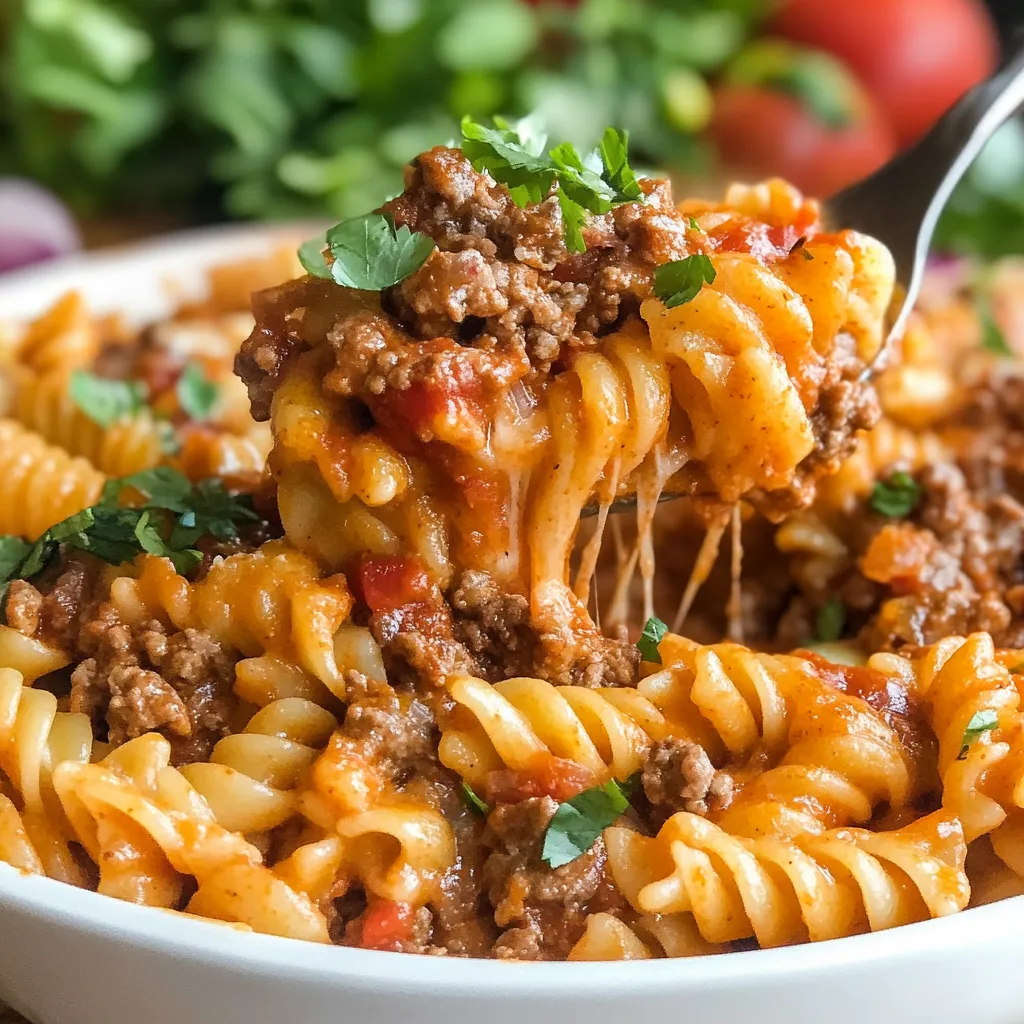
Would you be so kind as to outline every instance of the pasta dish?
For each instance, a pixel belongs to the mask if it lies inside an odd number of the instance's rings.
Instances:
[[[411,162],[401,196],[291,251],[214,269],[208,297],[142,329],[92,311],[72,292],[31,322],[0,326],[0,861],[109,896],[283,937],[387,951],[524,960],[610,960],[705,955],[849,936],[958,912],[1024,886],[1024,521],[1020,365],[1013,348],[1024,285],[1011,264],[982,279],[936,280],[880,372],[895,271],[881,243],[823,220],[818,204],[781,181],[728,188],[722,201],[674,200],[668,183],[633,174],[625,134],[610,128],[590,157],[502,121],[492,128],[465,120],[461,145],[435,148]]]

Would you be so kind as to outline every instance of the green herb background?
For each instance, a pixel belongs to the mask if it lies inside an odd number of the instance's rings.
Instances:
[[[553,3],[534,6],[518,0],[0,0],[0,173],[18,173],[46,183],[86,214],[172,208],[188,220],[231,217],[351,216],[366,212],[401,187],[403,164],[420,150],[458,136],[459,117],[542,112],[550,137],[591,148],[609,123],[630,129],[636,162],[693,172],[707,169],[709,154],[693,133],[707,119],[710,101],[704,81],[751,36],[764,0],[585,0],[576,7]]]
[[[184,224],[232,217],[270,218],[321,215],[343,218],[364,213],[401,188],[402,167],[417,151],[458,136],[459,117],[541,113],[550,137],[590,149],[609,123],[629,129],[635,166],[661,168],[692,179],[714,179],[714,155],[699,137],[712,108],[708,82],[758,29],[767,0],[552,0],[535,6],[523,0],[0,0],[0,173],[28,176],[52,187],[86,218],[156,213]],[[998,156],[961,191],[941,233],[944,244],[995,256],[1024,246],[1024,133],[1004,134]]]

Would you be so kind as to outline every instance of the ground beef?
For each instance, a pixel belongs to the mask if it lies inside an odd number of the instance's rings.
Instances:
[[[704,815],[708,812],[710,806],[721,807],[728,804],[733,790],[733,778],[727,773],[716,770],[704,749],[697,744],[679,739],[669,739],[656,743],[650,750],[643,766],[641,778],[645,796],[652,805]]]
[[[466,571],[452,589],[451,600],[454,634],[473,658],[479,675],[491,682],[532,674],[537,644],[536,632],[530,627],[528,599],[519,594],[505,592],[486,572]]]
[[[504,959],[564,959],[583,931],[588,913],[626,909],[609,875],[603,840],[599,838],[588,852],[562,867],[551,869],[540,860],[544,834],[558,805],[548,796],[497,807],[489,816],[483,842],[491,849],[483,868],[496,923],[503,931],[494,946],[492,955]]]
[[[637,681],[641,659],[638,649],[627,640],[605,636],[592,626],[580,623],[567,626],[560,623],[542,623],[538,624],[537,652],[533,674],[558,685],[574,685],[592,688],[623,686],[634,686]]]
[[[50,570],[42,576],[36,584],[21,580],[11,581],[6,599],[5,612],[7,624],[22,633],[67,650],[73,649],[83,619],[89,607],[91,590],[96,578],[95,566],[70,558],[56,570]]]
[[[238,702],[233,693],[235,657],[214,641],[206,631],[190,629],[169,633],[158,621],[149,621],[133,627],[123,622],[113,606],[104,602],[79,634],[78,649],[85,657],[74,668],[71,678],[70,710],[88,714],[111,743],[118,744],[152,730],[164,731],[171,743],[173,762],[178,765],[206,759],[217,740],[227,734]]]

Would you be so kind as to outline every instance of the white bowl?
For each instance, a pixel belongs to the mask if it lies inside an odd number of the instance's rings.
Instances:
[[[703,958],[610,964],[518,964],[368,952],[243,933],[230,927],[132,905],[19,872],[0,863],[0,998],[39,1024],[370,1024],[621,1024],[625,1021],[670,1020],[685,1024],[865,1024],[1020,1024],[1024,1017],[1024,897],[1013,898],[944,919],[840,941]],[[271,247],[278,230],[244,228],[191,233],[99,255],[84,255],[0,278],[0,319],[34,315],[70,286],[79,288],[96,310],[122,310],[135,320],[163,314],[183,291],[195,295],[201,287],[203,267]]]

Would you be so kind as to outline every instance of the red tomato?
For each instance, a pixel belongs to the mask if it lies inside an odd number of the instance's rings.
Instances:
[[[825,198],[876,170],[890,159],[895,151],[895,139],[874,104],[865,96],[858,117],[845,127],[832,128],[825,124],[797,98],[767,86],[725,85],[716,90],[715,108],[710,131],[725,164],[732,171],[757,177],[781,176],[811,196]]]
[[[383,900],[370,905],[363,918],[360,946],[365,949],[386,950],[395,950],[410,937],[415,913],[414,908],[409,904]]]
[[[792,40],[824,49],[842,58],[858,75],[882,107],[901,144],[909,143],[924,133],[944,111],[971,86],[991,74],[998,57],[998,41],[995,26],[981,0],[785,0],[771,27],[774,33]]]
[[[365,554],[356,566],[354,582],[359,594],[373,612],[389,611],[417,601],[422,601],[431,594],[430,579],[419,559],[414,556],[380,556]]]
[[[486,800],[491,805],[502,803],[517,803],[530,798],[549,796],[559,802],[566,802],[597,783],[592,771],[584,766],[568,760],[552,756],[544,760],[531,770],[496,770],[487,774],[483,787]]]

